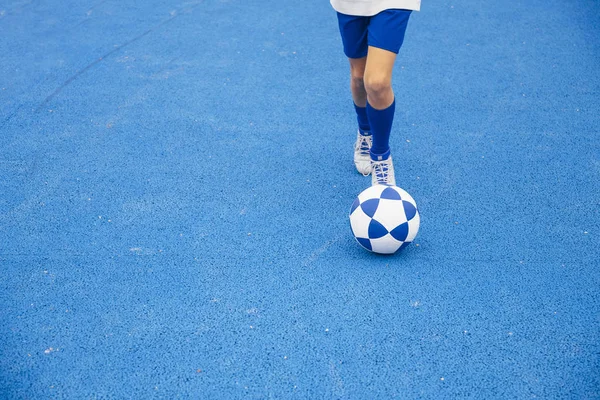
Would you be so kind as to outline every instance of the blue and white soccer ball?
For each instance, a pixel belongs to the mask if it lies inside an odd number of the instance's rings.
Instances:
[[[380,185],[375,185],[368,188],[358,195],[351,208],[350,215],[350,222],[353,235],[361,246],[372,252],[382,254],[392,254],[411,243],[417,235],[420,224],[420,217],[415,200],[404,190],[396,186]]]

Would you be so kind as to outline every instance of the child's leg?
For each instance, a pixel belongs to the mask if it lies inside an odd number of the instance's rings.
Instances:
[[[367,100],[367,94],[364,83],[364,77],[367,57],[363,57],[357,59],[349,58],[351,75],[350,80],[351,91],[359,127],[361,133],[370,133],[370,125],[368,119],[366,108]]]
[[[366,109],[371,126],[372,138],[372,145],[370,151],[370,155],[372,171],[372,184],[383,184],[396,185],[392,159],[390,155],[389,139],[392,126],[395,108],[394,94],[391,86],[393,65],[396,57],[396,53],[374,47],[369,47],[365,77],[365,85],[368,101]]]
[[[366,109],[373,137],[373,142],[371,150],[371,154],[377,156],[388,152],[389,148],[389,139],[393,121],[395,108],[394,94],[392,88],[392,73],[394,64],[396,57],[396,53],[370,46],[364,75],[364,84],[367,95],[367,100]]]
[[[358,124],[358,131],[354,147],[354,163],[357,170],[365,176],[371,174],[371,160],[370,151],[372,143],[371,127],[369,121],[367,113],[367,93],[364,84],[364,75],[366,64],[366,56],[359,58],[349,58],[350,62],[351,77],[350,82],[352,96]]]
[[[392,87],[392,75],[395,59],[402,45],[411,11],[392,9],[381,12],[371,18],[368,29],[368,52],[364,78],[368,101],[366,109],[373,137],[373,145],[371,149],[371,158],[380,161],[383,157],[372,157],[389,155],[389,140],[395,109],[395,99]]]

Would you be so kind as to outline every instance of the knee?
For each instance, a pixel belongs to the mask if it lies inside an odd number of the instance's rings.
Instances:
[[[379,98],[385,96],[391,89],[391,77],[384,74],[371,73],[364,76],[364,82],[365,88],[369,96],[373,98]]]
[[[365,70],[361,71],[357,69],[352,69],[351,72],[351,85],[355,88],[364,90],[365,88],[364,75],[364,71]]]

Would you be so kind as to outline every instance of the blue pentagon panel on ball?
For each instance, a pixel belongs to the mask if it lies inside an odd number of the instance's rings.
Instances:
[[[403,204],[406,217],[408,221],[409,221],[415,217],[417,213],[417,210],[415,206],[412,202],[405,200],[403,200]]]
[[[376,198],[372,198],[367,200],[360,204],[360,206],[365,213],[367,215],[372,218],[373,218],[375,213],[379,208],[380,199]]]
[[[359,244],[369,251],[372,251],[372,248],[370,240],[365,238],[356,238]]]
[[[380,197],[383,199],[396,200],[402,200],[402,199],[399,192],[392,187],[388,187],[383,190]]]
[[[368,188],[359,194],[351,206],[350,215],[350,223],[354,237],[361,246],[369,251],[381,254],[393,254],[413,241],[418,231],[420,223],[420,218],[415,201],[406,191],[396,186],[376,185]]]
[[[395,239],[402,242],[406,241],[407,238],[409,233],[409,226],[408,222],[406,222],[402,224],[393,229],[390,233]]]
[[[372,219],[369,224],[368,235],[369,239],[376,239],[381,238],[388,234],[389,232],[385,227],[385,226],[375,219]]]
[[[354,201],[351,208],[350,214],[352,214],[355,210],[356,208],[360,206],[360,201],[358,197],[354,200]]]

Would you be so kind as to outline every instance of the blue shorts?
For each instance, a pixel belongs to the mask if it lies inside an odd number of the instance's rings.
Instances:
[[[381,12],[373,16],[354,16],[338,13],[337,12],[340,31],[344,48],[344,52],[348,58],[361,58],[366,56],[368,51],[368,45],[389,51],[397,54],[402,46],[409,18],[412,11],[400,9],[389,9]]]

